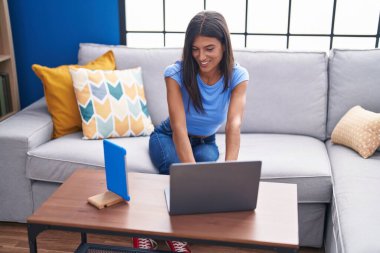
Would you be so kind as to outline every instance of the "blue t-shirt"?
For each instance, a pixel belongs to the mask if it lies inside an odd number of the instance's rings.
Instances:
[[[200,136],[209,136],[215,133],[226,120],[232,91],[241,82],[249,80],[249,75],[247,70],[236,63],[233,68],[231,81],[227,90],[223,93],[224,83],[224,77],[222,76],[215,84],[211,86],[204,83],[198,73],[197,76],[198,86],[200,91],[204,110],[204,113],[196,111],[185,87],[183,83],[182,68],[182,61],[177,61],[176,63],[169,66],[165,69],[164,76],[172,78],[179,84],[181,90],[186,117],[186,123],[188,134]],[[188,105],[189,99],[190,101],[189,108]]]

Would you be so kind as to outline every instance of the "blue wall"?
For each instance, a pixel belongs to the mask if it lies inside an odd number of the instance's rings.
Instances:
[[[43,89],[42,84],[31,69],[31,65],[35,63],[50,67],[54,67],[65,64],[72,64],[77,62],[78,44],[84,42],[110,44],[120,44],[118,0],[35,0],[31,1],[19,0],[8,1],[12,30],[21,105],[22,109],[43,96]]]

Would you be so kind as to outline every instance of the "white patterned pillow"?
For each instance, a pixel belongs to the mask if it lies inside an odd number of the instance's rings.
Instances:
[[[90,70],[82,68],[70,68],[70,73],[72,77],[76,97],[82,120],[82,126],[84,139],[98,139],[118,137],[150,135],[154,128],[151,121],[147,106],[142,79],[141,67],[132,69],[107,71],[109,70]]]
[[[332,132],[331,141],[336,144],[341,144],[351,148],[359,153],[363,158],[367,158],[371,156],[376,150],[380,145],[380,113],[375,113],[364,109],[360,106],[355,106],[346,113],[338,123]]]

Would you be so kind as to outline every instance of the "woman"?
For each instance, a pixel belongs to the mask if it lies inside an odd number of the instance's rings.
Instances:
[[[219,156],[219,151],[215,141],[215,133],[222,124],[226,121],[226,147],[225,160],[237,160],[240,146],[240,128],[246,97],[246,91],[249,78],[248,72],[242,67],[235,63],[232,50],[228,27],[224,18],[221,14],[211,11],[204,11],[197,14],[190,22],[186,31],[182,60],[167,67],[165,71],[165,79],[167,91],[167,99],[170,117],[161,123],[150,136],[149,151],[152,162],[161,174],[169,174],[169,168],[172,163],[191,163],[217,160]],[[191,252],[186,242],[168,241],[167,244],[173,252]],[[156,245],[153,240],[145,238],[134,238],[134,246],[139,247],[140,243],[152,249]]]

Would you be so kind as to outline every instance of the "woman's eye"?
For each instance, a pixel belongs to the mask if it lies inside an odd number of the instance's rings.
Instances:
[[[192,48],[192,51],[197,51],[199,49],[195,48]]]
[[[207,52],[208,50],[209,52],[213,50],[215,48],[207,48]]]

